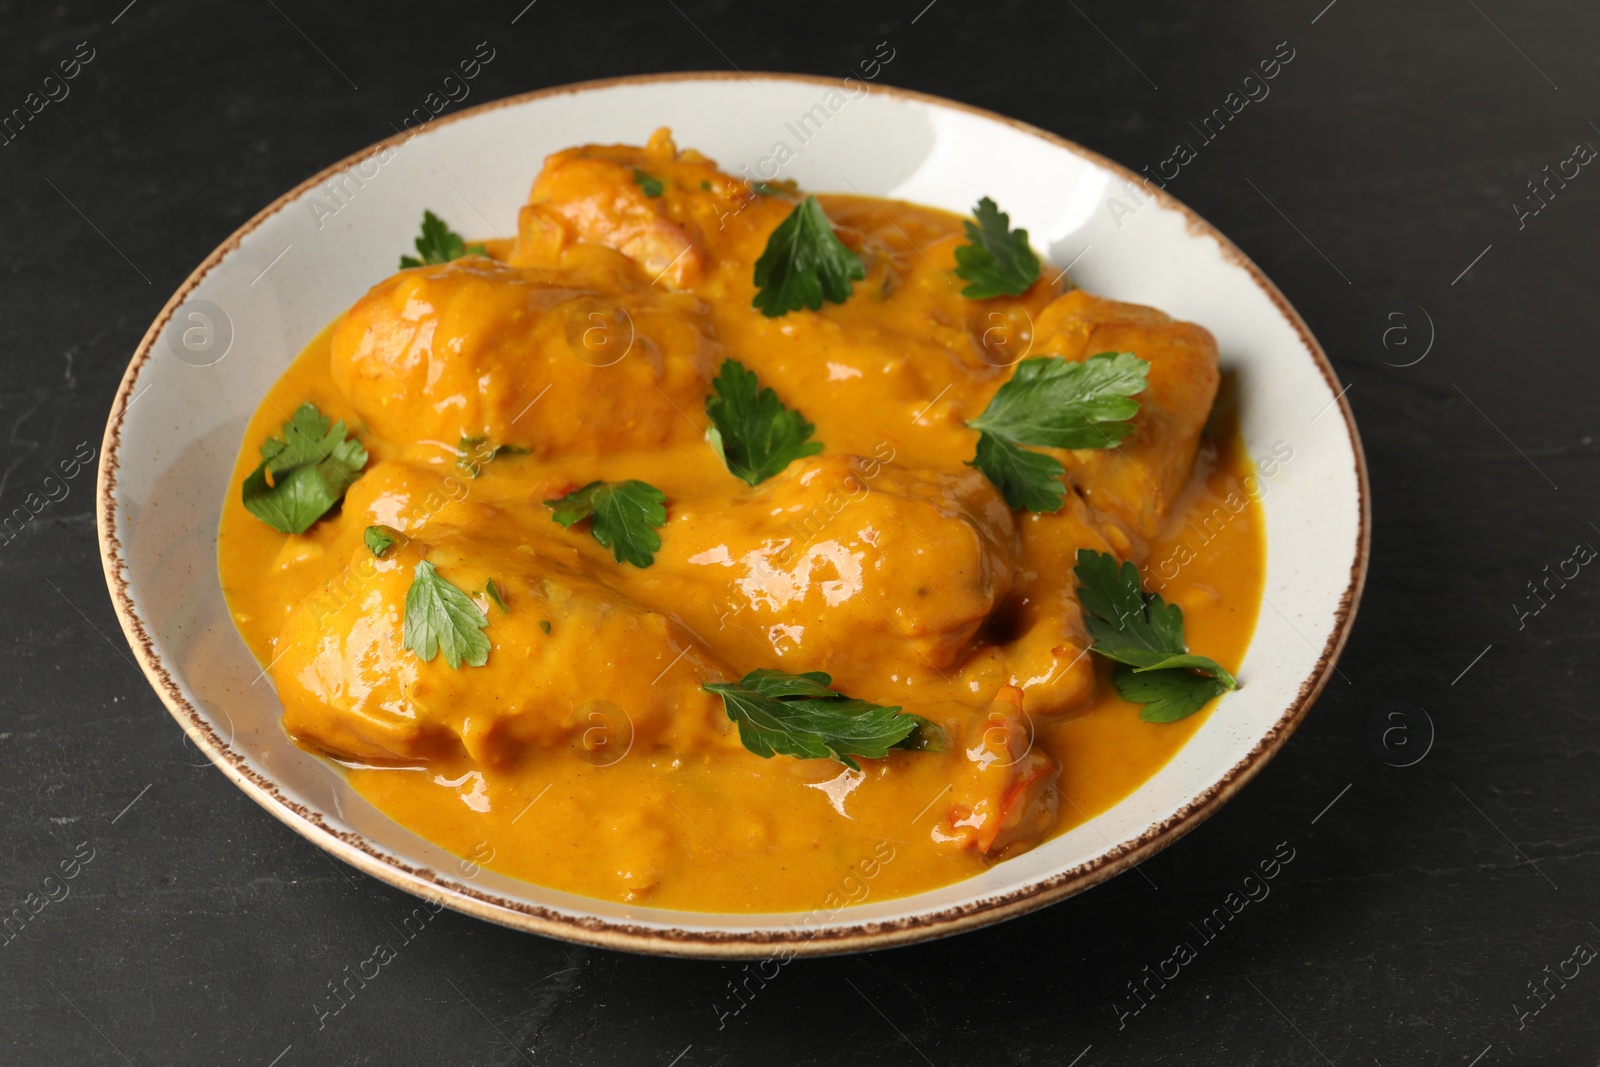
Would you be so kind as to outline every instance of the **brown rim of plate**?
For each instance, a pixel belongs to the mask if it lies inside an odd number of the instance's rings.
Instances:
[[[805,929],[799,921],[814,912],[796,912],[794,927],[757,932],[666,929],[573,915],[508,899],[403,863],[377,849],[361,835],[335,830],[316,812],[282,795],[274,782],[253,770],[189,703],[159,656],[129,593],[114,519],[121,427],[138,378],[163,327],[191,291],[249,233],[293,199],[348,168],[409,139],[404,133],[375,143],[308,178],[249,219],[195,269],[162,308],[141,341],[120,384],[106,428],[97,485],[97,526],[102,560],[115,611],[146,676],[183,730],[219,769],[255,801],[296,832],[360,870],[405,891],[487,921],[556,938],[615,950],[704,958],[749,958],[829,955],[890,947],[950,935],[1012,918],[1076,894],[1146,860],[1195,828],[1251,780],[1285,743],[1323,689],[1348,636],[1366,578],[1371,536],[1370,492],[1364,454],[1351,410],[1325,353],[1283,294],[1225,235],[1162,189],[1151,189],[1131,170],[1056,134],[980,108],[920,92],[863,82],[869,92],[965,112],[1017,129],[1085,159],[1134,184],[1185,218],[1190,230],[1215,239],[1225,259],[1242,268],[1293,326],[1335,395],[1355,459],[1361,519],[1355,557],[1329,639],[1291,706],[1242,760],[1170,818],[1095,859],[1025,887],[936,912],[835,928]],[[596,80],[543,89],[492,101],[431,121],[415,132],[535,99],[623,85],[686,81],[760,80],[836,86],[838,79],[811,75],[719,72],[677,72]]]

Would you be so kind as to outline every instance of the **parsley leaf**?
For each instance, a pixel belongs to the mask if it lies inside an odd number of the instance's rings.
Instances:
[[[853,757],[883,758],[891,748],[939,750],[942,732],[931,723],[896,706],[881,706],[844,696],[828,688],[832,677],[819,671],[796,675],[769,669],[752,671],[737,683],[707,683],[702,688],[721,697],[728,718],[738,724],[741,741],[749,751],[766,759],[778,753],[802,759],[834,758],[853,770],[861,769]]]
[[[957,248],[954,253],[958,265],[954,273],[969,283],[960,294],[968,299],[981,300],[1003,295],[1019,296],[1029,289],[1039,275],[1041,264],[1029,245],[1027,230],[1010,230],[1009,215],[1000,211],[992,199],[984,196],[974,207],[977,224],[967,220],[964,224],[969,243]]]
[[[981,433],[974,458],[967,464],[981,470],[1001,492],[1009,507],[1044,513],[1053,513],[1061,509],[1065,490],[1062,478],[1066,470],[1056,459],[1044,453],[1028,450],[987,433]]]
[[[658,198],[663,195],[664,189],[663,183],[639,168],[633,168],[633,179],[641,188],[645,196],[651,198]]]
[[[501,592],[493,579],[489,579],[486,583],[485,592],[486,596],[500,609],[503,614],[509,614],[509,610]]]
[[[810,196],[793,210],[773,232],[754,268],[754,283],[758,290],[752,304],[768,317],[777,317],[802,308],[819,311],[824,300],[842,304],[853,292],[852,282],[865,279],[865,269],[859,257],[839,240],[815,196]]]
[[[364,533],[364,542],[375,557],[381,557],[386,550],[402,536],[399,532],[390,527],[383,525],[373,525],[366,527]]]
[[[1114,555],[1079,548],[1074,573],[1079,583],[1078,597],[1087,614],[1085,624],[1099,654],[1137,667],[1154,665],[1174,655],[1185,654],[1181,607],[1166,604],[1158,594],[1145,594],[1135,564],[1118,561]]]
[[[1075,363],[1058,356],[1035,357],[1018,362],[1011,379],[1001,386],[980,416],[966,424],[981,434],[975,458],[968,464],[979,469],[1000,489],[1011,507],[1046,513],[1059,510],[1064,492],[1062,465],[1052,458],[1017,447],[1023,445],[1063,448],[1113,448],[1134,431],[1131,420],[1140,407],[1131,397],[1146,389],[1149,363],[1129,352],[1105,352]]]
[[[1181,607],[1166,603],[1161,596],[1143,591],[1137,569],[1130,561],[1119,564],[1113,555],[1079,548],[1074,573],[1079,583],[1078,595],[1085,612],[1084,620],[1096,653],[1119,664],[1113,678],[1120,694],[1129,701],[1145,704],[1140,717],[1151,722],[1174,722],[1200,709],[1210,699],[1238,685],[1231,674],[1211,659],[1187,653]]]
[[[840,695],[831,689],[831,676],[823,672],[806,672],[794,674],[766,668],[761,668],[747,674],[739,684],[771,699],[798,697],[811,697],[834,699]]]
[[[1017,443],[1062,448],[1107,448],[1119,443],[1133,431],[1132,419],[1140,405],[1130,398],[1146,389],[1149,363],[1128,352],[1105,352],[1075,363],[1058,356],[1028,358],[1017,364],[1012,377],[998,390],[983,413],[967,425]]]
[[[771,388],[760,388],[757,376],[734,359],[725,360],[712,384],[716,395],[706,398],[706,412],[712,424],[707,434],[711,443],[724,460],[730,472],[753,486],[781,472],[794,460],[821,452],[822,443],[808,440],[815,427],[798,412],[785,407]]]
[[[431,562],[421,561],[414,567],[414,576],[405,601],[403,644],[425,662],[431,662],[440,651],[451,668],[459,670],[463,662],[471,666],[484,666],[490,651],[490,640],[482,631],[488,624],[487,618],[466,594],[438,574]]]
[[[481,244],[465,245],[462,237],[450,229],[446,223],[430,211],[425,210],[420,235],[415,242],[416,251],[421,258],[402,256],[400,260],[400,269],[419,267],[425,265],[442,264],[469,254],[488,255],[485,246]]]
[[[595,481],[559,499],[544,500],[544,505],[553,509],[552,519],[565,528],[593,516],[592,535],[601,545],[612,549],[615,559],[642,568],[653,564],[653,554],[662,544],[653,527],[663,527],[667,518],[664,493],[643,481],[631,480],[616,483]]]
[[[1170,723],[1186,718],[1229,689],[1221,680],[1183,670],[1154,670],[1142,673],[1120,663],[1113,672],[1114,683],[1120,695],[1130,702],[1144,704],[1139,716],[1143,721],[1155,723]]]
[[[242,483],[242,503],[254,516],[283,533],[302,533],[341,501],[349,485],[358,477],[369,456],[358,440],[348,436],[342,419],[331,426],[314,405],[305,402],[283,426],[283,438],[270,438],[260,445],[261,463]]]

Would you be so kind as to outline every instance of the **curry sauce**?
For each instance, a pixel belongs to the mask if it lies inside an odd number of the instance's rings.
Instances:
[[[1119,696],[1083,625],[1071,568],[1080,547],[1134,561],[1166,599],[1183,607],[1189,646],[1236,670],[1255,626],[1264,556],[1263,484],[1229,414],[1213,411],[1219,384],[1216,344],[1203,328],[1063,286],[1048,267],[1022,295],[967,300],[954,273],[963,220],[940,210],[863,197],[819,197],[838,235],[866,268],[848,300],[770,318],[753,309],[752,265],[801,198],[787,187],[752,188],[693,151],[678,151],[663,130],[645,146],[585,146],[550,157],[521,213],[517,236],[448,262],[405,269],[380,283],[311,343],[267,394],[247,429],[218,538],[222,583],[238,628],[277,686],[290,736],[339,762],[359,792],[400,823],[477,864],[536,883],[599,898],[706,911],[783,911],[821,907],[860,863],[871,862],[875,899],[945,885],[1105,811],[1162,767],[1211,712],[1153,724]],[[1116,448],[1047,450],[1065,467],[1065,506],[1052,514],[1013,510],[971,461],[977,434],[968,428],[1024,357],[1050,355],[1076,362],[1105,351],[1131,351],[1150,364],[1132,434]],[[942,751],[892,751],[853,770],[831,759],[762,758],[746,748],[718,698],[701,687],[761,668],[828,672],[837,691],[924,717],[945,737]],[[259,448],[305,402],[349,426],[369,455],[338,508],[301,534],[279,533],[239,501]],[[725,359],[737,359],[813,425],[822,449],[753,486],[737,479],[707,439],[706,397]],[[668,515],[650,566],[623,564],[580,527],[557,526],[545,502],[592,482],[635,479],[664,492]],[[402,643],[408,586],[422,560],[480,605],[491,650],[481,667],[422,660]],[[375,523],[398,532],[398,543],[376,556],[362,536]]]

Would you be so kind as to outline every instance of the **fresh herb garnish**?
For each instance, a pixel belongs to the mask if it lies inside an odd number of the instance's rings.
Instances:
[[[486,583],[485,590],[485,595],[501,610],[503,614],[509,614],[509,610],[501,592],[493,579],[489,579]]]
[[[540,620],[539,625],[542,632],[548,636],[551,632],[551,623],[547,620]]]
[[[1130,702],[1143,704],[1140,714],[1142,720],[1154,723],[1168,723],[1178,721],[1201,709],[1207,702],[1231,689],[1219,679],[1177,669],[1142,672],[1120,663],[1114,670],[1113,679],[1119,694]]]
[[[1010,230],[1008,215],[1000,211],[992,199],[984,196],[973,209],[978,224],[966,220],[964,226],[970,243],[957,248],[954,253],[958,265],[954,273],[969,283],[960,294],[968,299],[981,300],[1003,295],[1021,295],[1032,286],[1040,273],[1040,262],[1029,245],[1027,231],[1023,229]]]
[[[1104,352],[1080,362],[1070,362],[1059,356],[1036,357],[1018,362],[1011,379],[1001,386],[981,415],[967,424],[973,428],[1016,443],[1071,449],[1113,447],[1133,432],[1132,420],[1140,405],[1130,398],[1146,389],[1149,364],[1130,352]]]
[[[664,184],[640,168],[633,168],[633,179],[641,188],[645,196],[652,198],[659,198],[664,192]]]
[[[487,618],[470,597],[438,574],[431,562],[421,561],[415,565],[413,581],[406,596],[403,629],[403,645],[425,662],[431,662],[440,651],[451,668],[459,670],[463,662],[471,666],[484,666],[490,651],[490,640],[482,631],[488,624]]]
[[[980,435],[974,457],[968,464],[980,470],[1000,491],[1009,507],[1041,513],[1053,513],[1059,511],[1063,504],[1065,468],[1051,455],[1022,448],[985,432]]]
[[[494,459],[507,455],[525,455],[530,451],[522,446],[503,444],[490,448],[486,447],[488,438],[480,436],[470,437],[464,436],[459,439],[457,453],[457,466],[464,470],[470,477],[475,479],[481,475],[483,466]]]
[[[662,546],[659,536],[652,527],[662,527],[666,521],[665,496],[661,491],[643,481],[629,480],[615,483],[596,480],[559,499],[544,500],[544,505],[553,509],[552,519],[565,528],[593,516],[592,535],[601,545],[612,549],[615,559],[642,568],[653,564],[653,553]]]
[[[1182,612],[1177,604],[1167,604],[1160,595],[1143,591],[1137,569],[1130,561],[1119,564],[1113,555],[1079,548],[1074,572],[1079,582],[1078,595],[1085,612],[1084,621],[1096,653],[1117,663],[1113,679],[1122,698],[1143,705],[1140,718],[1152,722],[1173,722],[1193,714],[1213,698],[1238,686],[1233,676],[1212,659],[1187,653]]]
[[[816,198],[812,195],[800,204],[775,228],[754,268],[754,283],[758,290],[752,304],[768,317],[777,317],[802,308],[818,311],[825,300],[840,304],[851,296],[853,282],[865,279],[865,269],[859,257],[840,241]]]
[[[366,545],[375,557],[379,557],[402,536],[399,532],[385,525],[369,525],[364,532],[364,540]]]
[[[312,403],[304,403],[283,426],[283,438],[270,438],[260,445],[261,462],[242,484],[242,503],[254,516],[283,533],[302,533],[340,502],[350,484],[358,477],[369,456],[358,440],[348,435],[343,420],[331,424]]]
[[[1114,447],[1131,433],[1139,404],[1130,398],[1146,389],[1149,363],[1129,352],[1106,352],[1075,363],[1058,356],[1036,357],[1018,362],[1011,379],[1001,386],[981,415],[966,425],[981,432],[975,458],[969,464],[984,472],[1001,491],[1010,506],[1037,512],[1055,512],[1062,506],[1064,468],[1051,456],[1022,449],[1022,445],[1075,449]]]
[[[747,674],[738,683],[708,683],[702,688],[721,697],[728,718],[738,724],[741,741],[749,751],[766,759],[778,753],[802,759],[834,758],[854,771],[860,769],[853,757],[883,758],[891,748],[941,750],[943,733],[935,725],[896,706],[882,706],[847,697],[830,689],[831,677],[823,672],[809,672],[798,675],[762,668]]]
[[[757,376],[734,359],[725,360],[712,384],[715,395],[707,398],[705,411],[712,424],[707,433],[711,443],[724,460],[729,471],[753,486],[783,471],[793,460],[821,452],[822,444],[809,439],[815,427],[798,412],[785,407],[771,388],[761,388]]]
[[[400,269],[446,263],[469,254],[488,256],[486,248],[481,244],[465,245],[462,237],[450,229],[444,221],[430,211],[425,210],[421,228],[421,235],[415,240],[415,247],[419,257],[401,256]]]

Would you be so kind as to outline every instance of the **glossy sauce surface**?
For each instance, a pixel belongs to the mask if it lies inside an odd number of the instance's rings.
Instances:
[[[1211,415],[1218,378],[1210,334],[1151,310],[1057,289],[1051,269],[1022,297],[970,302],[952,273],[961,220],[932,208],[852,197],[820,198],[842,237],[868,268],[849,302],[768,320],[751,309],[751,266],[798,197],[759,194],[659,135],[644,147],[590,147],[552,156],[524,208],[517,239],[452,263],[404,271],[381,283],[310,345],[272,389],[247,430],[218,539],[223,585],[242,635],[273,676],[294,738],[342,761],[356,789],[395,819],[475,863],[564,891],[665,907],[721,911],[803,910],[917,891],[959,879],[1113,805],[1168,761],[1211,711],[1171,725],[1143,723],[1087,649],[1070,573],[1077,546],[1112,552],[1147,568],[1147,583],[1184,607],[1190,648],[1237,669],[1255,625],[1263,560],[1262,481],[1227,414]],[[1013,513],[968,461],[977,435],[966,428],[1025,354],[1081,359],[1105,350],[1131,350],[1152,364],[1134,434],[1117,450],[1056,451],[1073,490],[1057,515]],[[702,682],[735,679],[754,667],[830,672],[839,691],[927,716],[950,736],[945,753],[894,752],[853,772],[832,761],[753,756]],[[250,516],[237,495],[263,441],[304,401],[352,427],[372,456],[339,510],[300,535],[283,535]],[[732,356],[814,423],[824,450],[753,488],[734,478],[704,439],[709,380]],[[483,600],[492,650],[483,668],[423,663],[399,643],[412,566],[424,557],[461,590],[504,589],[507,613]],[[669,517],[651,568],[620,565],[583,530],[556,527],[541,502],[596,479],[647,481],[667,494]],[[380,521],[409,539],[374,560],[361,532]],[[647,197],[633,171],[661,180],[665,195]]]

